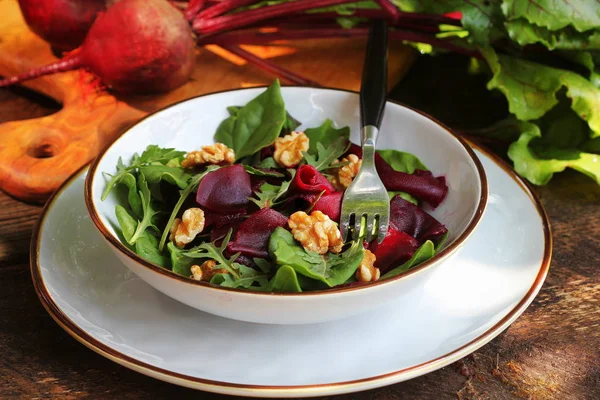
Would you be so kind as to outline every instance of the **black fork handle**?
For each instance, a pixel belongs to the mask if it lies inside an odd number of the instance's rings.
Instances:
[[[364,64],[360,94],[361,120],[362,127],[370,125],[379,129],[383,115],[387,94],[388,32],[387,21],[383,20],[374,20],[370,28]]]

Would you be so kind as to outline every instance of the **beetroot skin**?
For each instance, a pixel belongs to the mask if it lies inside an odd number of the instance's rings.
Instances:
[[[390,227],[386,236],[381,243],[377,243],[377,239],[369,245],[370,250],[374,253],[376,257],[375,266],[380,269],[381,273],[385,273],[391,268],[398,266],[410,259],[419,246],[419,242],[413,237],[406,233],[398,231],[392,227]]]
[[[81,45],[98,14],[106,8],[106,0],[19,0],[20,9],[27,24],[31,30],[58,50],[65,51],[71,50]]]
[[[250,177],[242,165],[237,164],[230,166],[221,168],[207,174],[199,184],[196,198],[196,202],[206,209],[222,214],[234,212],[239,212],[250,204],[249,197],[253,195]]]
[[[327,215],[332,220],[339,223],[340,216],[341,212],[341,205],[344,192],[332,192],[334,193],[325,194],[318,199],[311,210],[316,211],[320,211]]]
[[[325,176],[320,173],[317,169],[310,165],[304,164],[298,168],[291,186],[292,191],[300,195],[313,194],[317,195],[324,191],[327,194],[335,191],[335,189]]]
[[[390,202],[390,225],[397,230],[408,234],[417,239],[421,244],[427,240],[437,243],[448,231],[446,227],[422,209],[414,204],[402,198],[400,195],[396,195]]]

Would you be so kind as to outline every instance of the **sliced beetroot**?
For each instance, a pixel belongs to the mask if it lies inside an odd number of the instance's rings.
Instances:
[[[377,153],[375,159],[376,168],[387,190],[392,191],[402,191],[410,194],[419,199],[428,203],[433,207],[437,207],[442,202],[446,195],[448,190],[444,177],[434,177],[430,171],[417,170],[412,174],[396,171]],[[348,154],[355,154],[362,158],[362,150],[357,144],[351,144]]]
[[[311,210],[316,211],[320,211],[329,216],[330,219],[339,223],[339,221],[341,210],[341,204],[343,196],[343,192],[332,192],[334,193],[325,194],[318,199]]]
[[[410,259],[419,246],[419,242],[414,238],[406,233],[402,232],[390,227],[386,236],[382,243],[377,243],[377,240],[371,242],[369,248],[376,256],[375,266],[380,269],[382,274],[392,268],[400,265]]]
[[[232,166],[224,167],[209,173],[202,180],[198,188],[196,199],[197,203],[206,209],[223,214],[230,212],[238,212],[244,209],[251,202],[247,199],[253,194],[250,176],[245,170],[242,165],[237,164]]]
[[[219,228],[224,226],[239,225],[247,216],[247,210],[241,210],[241,211],[233,213],[222,214],[214,212],[209,212],[205,213],[205,226]]]
[[[270,236],[277,227],[287,227],[288,218],[273,209],[264,208],[251,215],[249,218],[240,225],[234,239],[228,244],[227,249],[233,253],[241,252],[243,256],[264,258],[268,257],[267,249]]]
[[[448,232],[446,227],[422,209],[414,204],[404,199],[400,195],[396,195],[390,202],[390,226],[399,231],[406,233],[415,238],[421,243],[430,240],[436,243]]]
[[[300,195],[306,195],[310,194],[317,195],[324,191],[325,191],[324,195],[335,191],[333,185],[329,182],[325,176],[320,173],[317,169],[310,165],[304,164],[299,167],[291,184],[292,191]]]

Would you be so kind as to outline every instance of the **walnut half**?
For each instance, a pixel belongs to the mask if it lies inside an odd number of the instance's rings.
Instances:
[[[348,163],[336,169],[333,174],[329,178],[330,182],[337,188],[335,189],[342,191],[348,188],[352,182],[354,178],[358,173],[362,164],[362,159],[358,158],[355,154],[350,154],[347,158],[343,158],[340,162],[346,162]],[[333,164],[340,163],[336,160]]]
[[[187,244],[192,242],[199,233],[201,233],[204,228],[205,223],[205,219],[203,210],[199,208],[190,208],[184,212],[181,219],[177,218],[174,221],[171,227],[169,240],[173,241],[177,247],[182,248]]]
[[[215,275],[220,274],[227,274],[228,272],[227,270],[222,268],[218,269],[215,269],[216,264],[216,260],[208,260],[199,265],[192,265],[190,269],[191,273],[192,273],[191,278],[200,281],[210,281]]]
[[[299,164],[303,157],[302,153],[308,151],[309,145],[309,138],[302,132],[293,132],[283,137],[277,138],[274,144],[275,148],[273,157],[278,164],[284,167],[290,168]]]
[[[305,249],[320,254],[324,254],[330,251],[334,253],[338,253],[342,250],[343,243],[340,232],[336,223],[320,211],[313,211],[310,216],[301,210],[291,215],[288,221],[288,225],[292,231],[294,238],[300,242]]]
[[[223,163],[232,164],[235,160],[235,155],[233,150],[229,148],[224,144],[220,143],[214,143],[216,144],[204,146],[198,151],[194,151],[187,153],[185,158],[181,163],[182,168],[191,168],[199,165],[210,164],[218,164]]]
[[[376,257],[372,252],[365,248],[363,258],[356,272],[356,279],[360,282],[372,282],[377,281],[380,277],[380,270],[373,265],[376,259]]]

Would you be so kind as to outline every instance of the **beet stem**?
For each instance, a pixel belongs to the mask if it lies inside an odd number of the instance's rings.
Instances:
[[[264,45],[279,41],[288,41],[314,39],[364,37],[368,35],[368,28],[308,28],[306,29],[280,29],[275,32],[237,31],[203,38],[198,41],[199,45],[212,44],[223,46],[241,44]],[[390,39],[431,44],[432,46],[454,51],[458,53],[481,59],[483,58],[480,53],[455,44],[447,40],[437,38],[432,35],[409,31],[401,30],[394,30],[389,33]]]
[[[318,83],[315,82],[296,74],[273,63],[259,57],[252,53],[247,51],[236,45],[222,45],[223,48],[232,53],[262,69],[279,77],[286,79],[292,83],[306,86],[321,87]]]
[[[396,6],[392,4],[389,0],[376,0],[377,3],[386,14],[392,22],[396,22],[399,18],[400,16],[400,12]]]
[[[245,6],[256,2],[256,0],[224,0],[219,2],[214,5],[209,7],[201,12],[198,16],[198,19],[208,19],[217,17],[222,15],[237,8]]]
[[[296,0],[296,1],[281,3],[233,14],[218,17],[210,19],[196,18],[193,23],[193,28],[195,32],[202,35],[213,34],[223,31],[241,27],[251,25],[257,22],[300,12],[315,8],[327,7],[345,3],[350,3],[355,0]]]
[[[184,13],[184,17],[185,17],[187,21],[191,23],[199,12],[201,11],[204,6],[206,1],[204,0],[190,0]]]
[[[43,76],[63,72],[71,71],[83,67],[82,58],[78,55],[68,56],[53,63],[33,69],[19,75],[0,80],[0,87],[5,87],[17,84]]]

